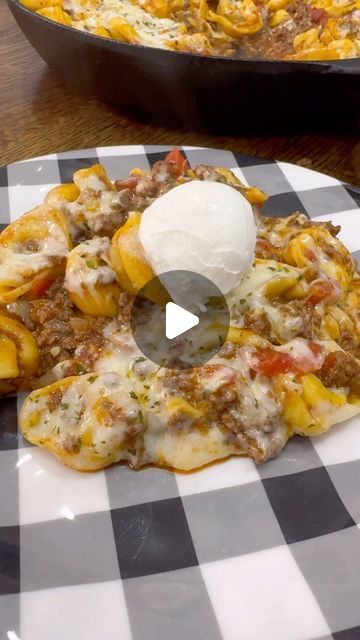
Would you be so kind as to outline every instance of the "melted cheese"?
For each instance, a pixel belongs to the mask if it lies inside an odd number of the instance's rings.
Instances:
[[[25,402],[21,410],[20,424],[25,436],[35,444],[49,448],[64,463],[81,470],[95,470],[121,460],[131,460],[131,454],[127,447],[132,440],[143,428],[143,419],[139,404],[133,396],[131,386],[128,381],[114,373],[105,373],[101,375],[92,374],[75,378],[67,378],[51,386],[32,393]],[[55,407],[51,404],[55,394],[60,394]]]
[[[21,285],[24,280],[54,265],[54,259],[67,257],[68,251],[68,241],[62,230],[54,222],[48,222],[49,235],[41,240],[34,239],[38,245],[37,250],[24,251],[23,245],[15,246],[0,246],[0,283],[16,286]]]
[[[80,295],[83,293],[84,289],[94,289],[95,285],[100,284],[107,285],[117,281],[115,272],[110,265],[109,255],[110,242],[108,238],[104,237],[95,237],[90,240],[80,244],[76,248],[72,250],[68,265],[66,272],[65,283],[65,288]],[[99,258],[100,264],[91,259],[93,257]]]
[[[122,17],[130,26],[134,28],[138,35],[138,39],[143,44],[156,47],[165,47],[170,42],[180,37],[186,30],[184,25],[167,18],[156,18],[139,6],[127,0],[103,0],[100,6],[93,10],[83,19],[81,19],[74,23],[75,27],[82,30],[91,30],[96,28],[100,25],[108,29],[112,19]],[[70,0],[67,0],[67,7],[73,9],[76,15],[77,7],[75,3]],[[84,15],[84,7],[79,6],[79,14]]]

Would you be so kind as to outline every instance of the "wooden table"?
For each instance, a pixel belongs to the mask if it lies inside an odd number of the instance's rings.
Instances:
[[[320,135],[264,137],[224,137],[176,131],[149,124],[140,123],[93,99],[79,95],[67,89],[54,72],[50,70],[28,43],[20,31],[5,4],[5,0],[0,0],[0,165],[29,157],[65,150],[98,146],[128,144],[189,144],[230,149],[250,154],[304,164],[356,185],[360,184],[360,144],[358,135]]]

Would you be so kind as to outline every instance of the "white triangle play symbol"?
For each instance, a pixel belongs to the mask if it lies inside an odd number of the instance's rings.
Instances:
[[[172,339],[180,335],[199,324],[199,318],[185,309],[172,302],[166,303],[166,336],[168,339]]]

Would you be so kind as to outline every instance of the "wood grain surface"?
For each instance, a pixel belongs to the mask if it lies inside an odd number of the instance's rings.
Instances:
[[[229,137],[212,136],[200,133],[173,130],[150,123],[143,123],[119,113],[116,109],[91,98],[79,95],[67,89],[59,77],[49,68],[32,48],[21,33],[7,7],[4,0],[0,0],[0,165],[29,157],[65,150],[98,146],[129,144],[188,144],[229,149],[268,158],[288,161],[305,165],[356,185],[360,185],[360,133],[355,131],[350,134],[255,137],[251,136]]]

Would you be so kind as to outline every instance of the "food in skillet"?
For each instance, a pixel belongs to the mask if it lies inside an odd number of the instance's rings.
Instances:
[[[360,56],[360,0],[150,0],[21,0],[24,5],[43,16],[65,25],[105,37],[126,42],[207,55],[217,55],[275,59],[324,60],[355,58]]]
[[[136,469],[148,463],[187,471],[230,455],[249,455],[260,463],[278,454],[292,435],[314,436],[360,412],[360,277],[354,260],[336,236],[340,229],[327,222],[314,223],[298,212],[286,218],[268,218],[259,213],[266,196],[258,189],[243,185],[230,170],[200,165],[190,169],[177,149],[172,151],[164,161],[157,162],[150,171],[134,169],[127,178],[111,182],[100,165],[75,172],[73,184],[57,186],[46,196],[45,203],[11,224],[0,236],[0,391],[4,394],[20,389],[33,389],[21,409],[20,426],[26,439],[53,452],[63,463],[80,470],[94,470],[124,460]],[[171,370],[148,361],[135,345],[129,325],[130,309],[136,293],[153,274],[138,237],[142,213],[155,200],[178,185],[197,180],[224,183],[239,191],[252,204],[257,226],[257,241],[253,267],[226,297],[231,313],[231,325],[225,345],[206,364],[184,371]]]

